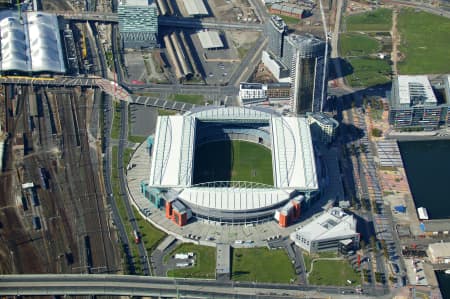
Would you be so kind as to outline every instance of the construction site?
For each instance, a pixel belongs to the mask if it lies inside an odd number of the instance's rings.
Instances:
[[[90,89],[41,88],[5,85],[0,92],[0,119],[5,120],[0,126],[8,138],[4,147],[3,158],[3,171],[0,175],[0,204],[2,208],[0,212],[0,257],[2,273],[116,273],[120,270],[120,256],[115,234],[111,228],[110,213],[105,198],[104,186],[101,177],[101,145],[97,140],[99,118],[98,113],[101,103],[100,93]]]

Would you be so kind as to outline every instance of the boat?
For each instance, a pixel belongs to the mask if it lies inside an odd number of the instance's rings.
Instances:
[[[423,207],[419,207],[418,209],[417,207],[418,217],[419,215],[419,220],[427,220],[429,219],[427,209]]]
[[[448,269],[443,272],[446,274],[450,274],[450,269]]]

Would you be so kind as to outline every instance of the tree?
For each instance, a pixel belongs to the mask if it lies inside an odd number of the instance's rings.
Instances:
[[[382,135],[382,131],[380,129],[376,128],[372,128],[371,132],[372,134],[372,136],[377,137],[381,137]]]

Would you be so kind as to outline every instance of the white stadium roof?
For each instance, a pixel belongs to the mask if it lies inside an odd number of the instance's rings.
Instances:
[[[221,210],[232,210],[237,211],[252,210],[256,210],[267,207],[273,206],[289,198],[289,193],[284,190],[278,189],[267,189],[263,188],[249,189],[218,188],[210,187],[203,187],[199,188],[185,188],[178,196],[178,197],[188,202],[198,206]]]
[[[195,118],[179,116],[163,116],[157,118],[157,128],[155,136],[154,151],[151,168],[150,181],[150,185],[169,187],[185,187],[191,185],[195,123]]]
[[[203,0],[184,0],[183,2],[187,11],[188,14],[191,15],[208,15],[208,12],[203,2]]]
[[[223,44],[217,31],[201,31],[197,33],[201,44],[204,49],[217,48],[222,48]]]
[[[15,17],[9,17],[5,18],[0,21],[0,36],[1,54],[0,71],[46,72],[65,73],[64,59],[62,51],[57,17],[53,14],[38,12],[27,12],[23,14],[23,24]]]
[[[305,191],[318,191],[318,185],[314,154],[309,127],[306,118],[286,117],[263,109],[235,107],[208,107],[191,111],[182,116],[158,116],[150,173],[149,186],[175,188],[181,191],[180,198],[195,205],[224,210],[258,209],[275,205],[289,198],[289,193],[294,190]],[[257,121],[267,121],[270,126],[272,142],[272,162],[274,174],[274,186],[265,186],[261,188],[253,188],[239,187],[223,188],[192,186],[193,159],[195,143],[196,119],[204,121],[225,121],[229,120],[246,122]]]

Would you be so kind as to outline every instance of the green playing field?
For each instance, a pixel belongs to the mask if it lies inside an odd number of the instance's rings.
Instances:
[[[203,144],[196,149],[194,161],[194,184],[205,182],[220,181],[244,181],[261,183],[273,185],[273,177],[271,151],[265,147],[255,143],[244,141],[220,141]]]

